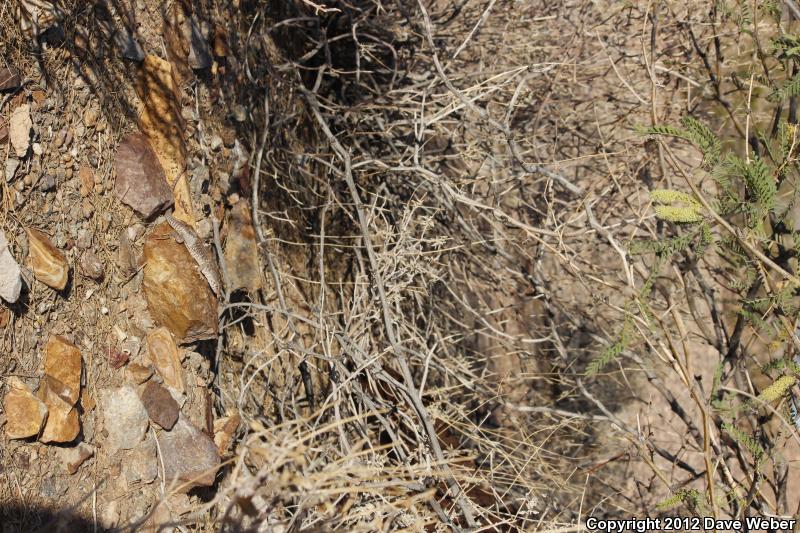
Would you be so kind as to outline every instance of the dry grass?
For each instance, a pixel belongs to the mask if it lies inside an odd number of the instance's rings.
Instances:
[[[756,487],[754,468],[740,442],[728,438],[711,406],[708,386],[730,340],[733,293],[712,293],[724,260],[712,253],[699,264],[690,254],[669,265],[628,253],[630,242],[643,237],[666,238],[675,230],[654,218],[646,193],[653,188],[687,188],[682,180],[700,161],[682,146],[643,140],[634,127],[676,122],[687,112],[706,117],[733,145],[739,130],[753,126],[731,122],[748,102],[727,69],[752,66],[753,39],[741,38],[733,18],[699,3],[487,2],[326,3],[323,11],[310,2],[242,2],[237,12],[215,2],[198,2],[198,13],[226,29],[232,52],[220,81],[192,80],[184,94],[204,119],[192,139],[224,123],[233,126],[248,151],[251,173],[237,184],[240,197],[250,200],[264,274],[262,288],[225,296],[219,345],[204,347],[214,364],[215,415],[239,413],[244,421],[215,491],[180,523],[187,529],[272,531],[569,530],[588,516],[657,515],[655,504],[682,488],[697,488],[719,516],[735,516],[743,507],[714,497],[733,493],[761,513],[788,514],[786,477],[793,455],[784,447],[794,433],[765,438],[774,451],[768,489]],[[89,66],[115,134],[130,126],[129,71],[112,58]],[[617,339],[627,315],[635,338],[601,376],[586,378],[586,365]],[[0,40],[0,54],[36,73],[28,41],[10,32]],[[63,56],[44,51],[42,69],[52,69]],[[707,67],[719,42],[730,59]],[[14,24],[8,1],[0,9],[5,27]],[[639,300],[648,302],[653,319],[631,308]],[[14,328],[30,328],[30,313],[21,311]],[[656,267],[654,290],[639,294]],[[112,299],[120,287],[108,283],[102,293]],[[244,121],[232,120],[237,105],[247,111]],[[8,353],[36,351],[11,342]],[[89,16],[78,8],[70,21]]]

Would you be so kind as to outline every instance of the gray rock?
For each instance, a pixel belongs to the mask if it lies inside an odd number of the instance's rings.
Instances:
[[[114,450],[123,449],[132,449],[143,440],[148,426],[148,415],[134,387],[127,385],[116,389],[106,389],[101,392],[101,404],[104,414],[105,428],[108,434],[108,446]]]
[[[213,484],[220,461],[216,445],[213,440],[199,429],[181,414],[177,422],[171,431],[159,433],[159,442],[164,464],[166,486],[171,486],[179,492],[186,492],[195,486],[209,486]]]
[[[125,458],[123,462],[123,469],[126,482],[129,486],[139,482],[144,483],[151,483],[156,477],[158,473],[157,446],[152,436],[124,454]]]
[[[20,162],[18,159],[13,158],[9,158],[6,162],[5,169],[5,177],[7,182],[10,182],[14,177],[19,166]]]
[[[0,297],[10,303],[16,302],[21,292],[22,284],[21,270],[19,265],[14,258],[10,251],[8,242],[3,232],[0,230]]]

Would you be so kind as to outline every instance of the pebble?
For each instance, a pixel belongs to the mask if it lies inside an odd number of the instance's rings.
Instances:
[[[6,160],[5,169],[5,178],[8,183],[13,179],[20,164],[19,160],[14,158],[10,158]]]
[[[69,266],[63,253],[51,243],[50,239],[45,233],[29,227],[27,231],[30,247],[28,259],[35,278],[56,290],[63,290],[67,283]]]
[[[81,256],[80,265],[80,270],[83,275],[95,281],[101,281],[104,277],[104,270],[102,262],[98,256],[93,251],[88,251]]]
[[[94,235],[92,231],[85,228],[83,228],[78,231],[78,234],[76,244],[79,250],[86,250],[91,248]]]

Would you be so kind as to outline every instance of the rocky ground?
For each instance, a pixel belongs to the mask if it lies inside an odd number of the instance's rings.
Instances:
[[[238,414],[212,409],[210,366],[218,344],[220,303],[228,293],[251,282],[251,262],[236,259],[256,245],[247,201],[240,199],[234,182],[246,164],[233,127],[205,113],[200,121],[200,97],[188,98],[171,63],[153,55],[149,41],[162,39],[157,6],[142,4],[130,15],[141,21],[134,39],[109,3],[110,12],[95,11],[83,26],[56,19],[50,24],[36,17],[19,39],[35,39],[31,32],[55,32],[43,40],[40,64],[6,49],[0,59],[0,151],[3,161],[3,184],[0,285],[2,336],[2,474],[3,532],[70,521],[61,512],[68,508],[102,528],[177,519],[196,508],[204,493],[190,489],[212,485],[238,426]],[[207,72],[213,88],[226,56],[224,35],[216,35],[188,12],[180,10],[173,50],[184,68]],[[129,70],[111,97],[104,76],[113,68]],[[231,260],[220,279],[217,256]],[[192,32],[200,32],[204,38],[191,40]],[[47,523],[45,510],[56,518]]]

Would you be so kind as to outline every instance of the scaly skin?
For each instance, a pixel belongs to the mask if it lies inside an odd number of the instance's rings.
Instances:
[[[192,228],[185,223],[173,217],[171,213],[166,213],[165,217],[168,223],[182,240],[187,249],[192,257],[198,265],[201,272],[208,282],[215,295],[219,297],[222,291],[222,284],[215,260],[202,241]]]

